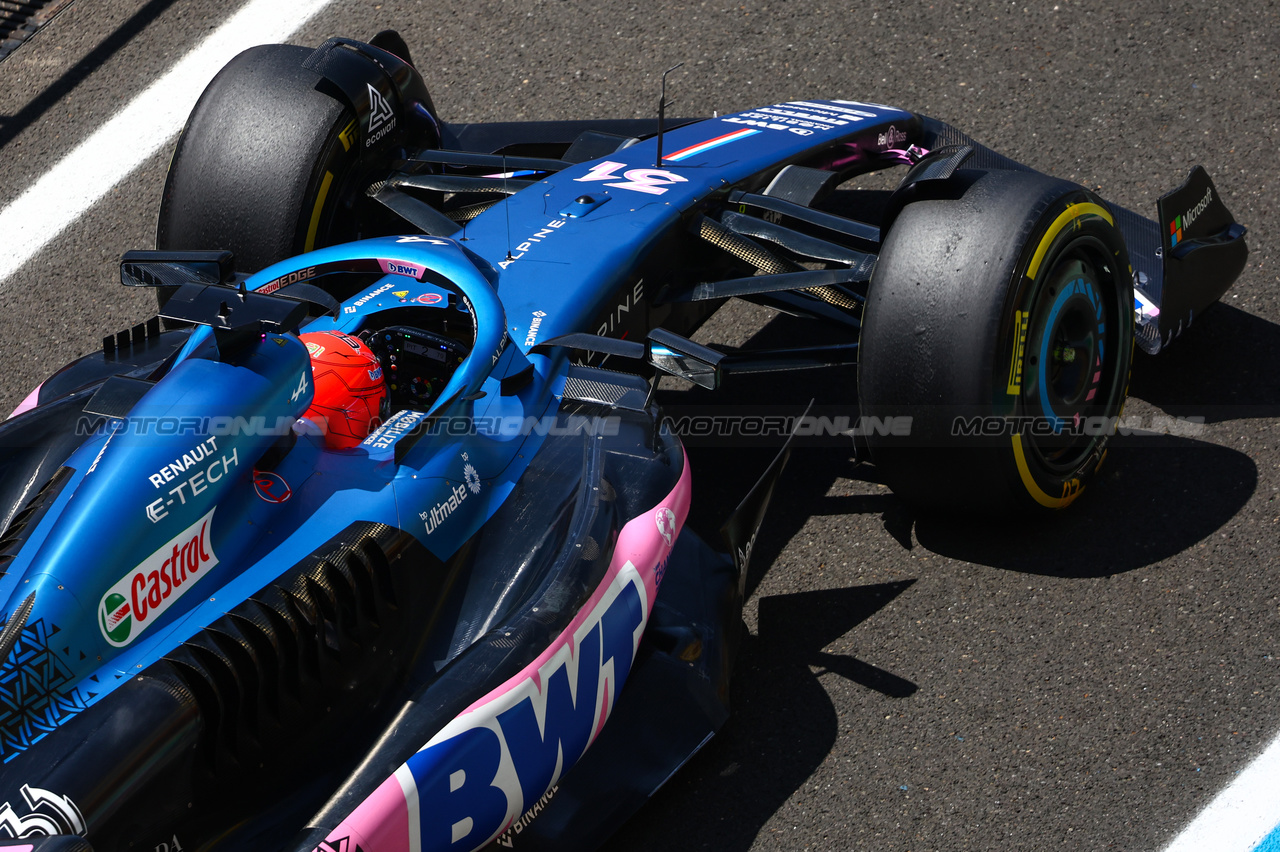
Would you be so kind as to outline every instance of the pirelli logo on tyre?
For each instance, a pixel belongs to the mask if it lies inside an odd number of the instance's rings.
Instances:
[[[344,151],[350,151],[357,139],[358,125],[353,119],[339,134],[339,138],[344,147]]]
[[[1015,311],[1014,320],[1014,338],[1013,353],[1010,365],[1007,387],[1007,394],[1013,396],[1021,395],[1021,385],[1029,312],[1023,311]]]

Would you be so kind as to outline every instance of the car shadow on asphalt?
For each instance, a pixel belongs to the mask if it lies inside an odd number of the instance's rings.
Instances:
[[[1137,355],[1129,395],[1182,422],[1165,422],[1170,435],[1140,430],[1115,436],[1101,475],[1086,495],[1066,510],[1030,521],[978,521],[941,517],[914,517],[914,535],[921,546],[940,555],[1024,573],[1065,578],[1103,577],[1151,565],[1199,545],[1230,521],[1255,493],[1259,477],[1256,462],[1242,451],[1195,437],[1209,427],[1242,419],[1280,417],[1280,371],[1275,369],[1275,352],[1280,351],[1280,326],[1225,304],[1217,304],[1182,337],[1157,356]],[[1137,424],[1160,427],[1150,415],[1138,415]],[[1127,407],[1126,421],[1141,405],[1133,402]]]
[[[1174,340],[1166,350],[1155,356],[1138,355],[1135,360],[1129,395],[1147,401],[1174,417],[1199,418],[1210,424],[1240,419],[1280,417],[1280,372],[1276,353],[1280,351],[1280,325],[1255,316],[1225,303],[1219,303],[1206,312],[1185,335]]]
[[[939,555],[1006,570],[1070,579],[1108,576],[1157,563],[1199,544],[1228,522],[1256,491],[1259,470],[1243,452],[1186,436],[1140,432],[1117,437],[1099,482],[1070,509],[1041,518],[976,519],[918,515],[890,492],[839,494],[831,487],[841,479],[876,483],[875,466],[856,462],[851,441],[800,442],[781,478],[752,555],[746,590],[751,596],[789,543],[817,516],[874,517],[904,549],[921,547]],[[824,651],[915,583],[907,581],[770,595],[757,599],[757,632],[744,643],[734,675],[732,715],[724,727],[605,848],[616,852],[669,847],[674,836],[682,849],[746,850],[758,841],[770,818],[799,790],[825,760],[841,732],[831,694],[821,678],[833,674],[892,699],[910,696],[918,688],[911,681],[855,657]],[[1133,393],[1174,417],[1198,416],[1186,398],[1218,406],[1218,416],[1277,416],[1280,378],[1237,364],[1241,359],[1262,365],[1264,352],[1280,349],[1280,327],[1223,305],[1196,332],[1156,359],[1138,359]],[[764,405],[799,414],[810,399],[832,411],[857,409],[854,370],[847,367],[793,374],[730,378],[718,392],[693,389],[659,395],[664,404],[722,411],[737,406]],[[782,441],[688,441],[695,494],[689,525],[719,548],[718,528],[776,455]],[[779,317],[754,333],[750,346],[784,346],[795,340],[796,321]],[[824,802],[814,797],[810,808],[820,813]],[[1205,423],[1221,422],[1205,413]]]
[[[1253,495],[1258,481],[1258,469],[1250,457],[1233,449],[1181,437],[1151,434],[1130,436],[1112,450],[1099,482],[1067,510],[1046,517],[992,522],[934,516],[914,517],[914,533],[919,545],[939,555],[1006,570],[1063,578],[1088,578],[1114,575],[1157,563],[1198,545],[1227,523]]]
[[[635,852],[659,848],[745,850],[751,847],[772,815],[806,782],[827,757],[840,734],[837,710],[821,679],[832,674],[898,699],[915,693],[916,684],[854,657],[823,651],[912,586],[914,579],[898,582],[768,596],[759,601],[757,635],[749,637],[741,651],[734,677],[730,720],[685,769],[675,775],[605,848],[613,852]]]
[[[829,649],[912,586],[914,578],[901,581],[765,595],[756,600],[756,634],[745,636],[732,679],[731,716],[719,733],[604,847],[612,852],[629,852],[659,848],[745,850],[753,845],[771,817],[825,761],[841,733],[836,708],[822,679],[833,675],[893,700],[912,696],[918,688],[914,682],[853,655]],[[889,493],[840,496],[827,494],[836,478],[861,478],[866,468],[852,459],[852,439],[828,436],[824,441],[794,447],[790,463],[782,473],[752,553],[746,584],[747,596],[752,598],[786,546],[812,517],[831,514],[877,516],[897,503]],[[775,435],[759,440],[686,439],[695,494],[688,523],[703,539],[724,550],[718,530],[781,449],[785,438]],[[844,368],[785,375],[732,377],[715,393],[693,388],[659,396],[668,410],[700,411],[716,417],[732,411],[766,408],[772,413],[801,415],[809,400],[820,400],[834,412],[852,401],[853,369]],[[784,334],[766,327],[752,342],[757,346],[784,346]]]
[[[749,573],[749,592],[786,542],[816,515],[880,515],[883,527],[905,550],[917,545],[940,555],[988,566],[1046,576],[1085,578],[1112,575],[1160,562],[1201,543],[1228,522],[1255,495],[1259,469],[1247,453],[1196,437],[1198,432],[1235,419],[1280,416],[1280,371],[1274,369],[1274,353],[1280,350],[1280,326],[1221,303],[1160,355],[1137,357],[1130,395],[1185,423],[1171,422],[1173,435],[1150,431],[1152,417],[1138,416],[1135,429],[1115,437],[1101,475],[1084,497],[1064,511],[1031,518],[981,518],[918,514],[891,493],[831,495],[837,478],[876,481],[875,465],[854,462],[850,445],[831,440],[799,442],[780,483]],[[763,404],[771,411],[801,412],[810,399],[822,410],[856,412],[856,375],[850,367],[783,374],[731,377],[720,390],[665,394],[668,402],[718,411]],[[691,522],[707,536],[728,514],[768,464],[782,440],[719,447],[692,440],[690,454],[699,495]],[[780,315],[753,333],[749,348],[793,345],[811,326]]]

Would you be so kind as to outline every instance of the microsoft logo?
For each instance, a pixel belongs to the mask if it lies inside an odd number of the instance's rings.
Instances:
[[[1189,229],[1193,223],[1207,208],[1212,200],[1212,189],[1207,189],[1203,198],[1183,215],[1176,217],[1170,224],[1171,247],[1176,247],[1184,238],[1183,232],[1184,228]]]

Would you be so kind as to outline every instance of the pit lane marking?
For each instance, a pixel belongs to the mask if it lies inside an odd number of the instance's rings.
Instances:
[[[251,0],[154,83],[0,211],[0,233],[5,236],[6,250],[0,257],[0,292],[8,286],[7,279],[120,182],[160,149],[171,146],[203,89],[224,64],[240,52],[255,45],[283,42],[332,1],[328,0],[296,0],[287,4],[274,0]]]
[[[1218,852],[1273,852],[1280,849],[1280,817],[1276,810],[1276,791],[1280,789],[1280,736],[1277,736],[1257,758],[1238,774],[1234,781],[1218,794],[1163,852],[1202,852],[1208,848]]]

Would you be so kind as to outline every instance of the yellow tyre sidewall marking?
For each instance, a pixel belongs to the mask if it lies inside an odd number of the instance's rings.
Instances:
[[[315,243],[323,207],[333,180],[333,172],[326,171],[317,195],[317,199],[310,220],[304,247],[304,252],[309,252],[315,249]]]
[[[1084,490],[1082,486],[1065,496],[1061,497],[1053,497],[1043,490],[1035,480],[1028,466],[1022,443],[1022,434],[1015,434],[1011,439],[1017,467],[1022,481],[1029,494],[1037,503],[1051,509],[1063,508],[1075,500]]]
[[[1033,280],[1039,271],[1039,267],[1048,251],[1053,241],[1068,223],[1088,215],[1096,215],[1102,218],[1110,225],[1114,227],[1114,219],[1107,210],[1099,205],[1089,202],[1083,202],[1068,206],[1057,218],[1043,237],[1030,263],[1026,275]]]
[[[339,134],[339,138],[344,147],[344,151],[349,152],[356,139],[356,132],[357,126],[355,121],[351,121]]]
[[[1054,221],[1040,242],[1027,269],[1026,277],[1034,280],[1044,259],[1057,236],[1068,224],[1075,223],[1084,216],[1097,215],[1114,227],[1114,219],[1106,209],[1092,202],[1081,202],[1067,207]],[[1032,498],[1041,505],[1051,509],[1063,508],[1075,500],[1084,490],[1082,486],[1063,496],[1055,497],[1044,491],[1036,481],[1028,465],[1021,432],[1011,437],[1016,464],[1022,483]]]

